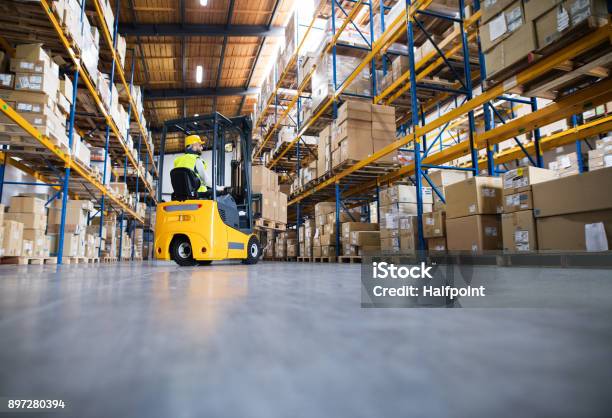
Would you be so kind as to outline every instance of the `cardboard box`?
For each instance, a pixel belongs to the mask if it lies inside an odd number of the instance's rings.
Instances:
[[[429,252],[444,252],[447,250],[446,239],[445,237],[439,237],[435,238],[430,238],[426,240],[427,244],[427,248]]]
[[[609,249],[612,242],[612,210],[604,210],[545,217],[536,219],[538,247],[540,251],[587,251],[587,225],[590,225],[602,223]]]
[[[386,206],[395,203],[417,203],[417,190],[415,186],[405,185],[393,185],[382,190],[379,196],[381,206]],[[422,196],[423,204],[433,204],[432,189],[428,187],[422,187]]]
[[[486,0],[481,3],[481,22],[486,23],[503,11],[507,7],[511,4],[517,0]]]
[[[558,23],[558,18],[563,17],[563,10],[567,11],[566,7],[559,10],[559,8],[555,7],[537,18],[534,23],[536,30],[536,36],[538,45],[542,48],[551,44],[561,37],[561,33],[570,27],[570,22],[568,14],[566,19],[561,19]]]
[[[45,256],[44,251],[46,246],[47,240],[44,230],[32,229],[23,229],[23,239],[27,240],[32,242],[32,250],[34,256]]]
[[[335,246],[336,244],[336,236],[335,232],[331,232],[331,233],[322,234],[319,238],[320,244],[322,246]]]
[[[439,188],[463,181],[468,178],[469,174],[465,171],[447,170],[439,170],[433,171],[429,170],[427,173],[433,184]]]
[[[251,186],[254,193],[258,193],[264,191],[276,191],[278,186],[277,182],[277,178],[276,174],[263,165],[253,166],[251,171],[252,173],[252,182]]]
[[[391,106],[376,104],[371,104],[372,117],[372,121],[375,122],[395,123],[395,107]]]
[[[447,218],[446,226],[447,232],[447,246],[449,251],[464,251],[479,252],[493,250],[500,250],[502,247],[502,237],[501,222],[499,216],[493,215],[472,215],[458,218]]]
[[[339,147],[340,152],[339,159],[339,164],[348,160],[362,160],[368,157],[372,154],[372,143],[369,131],[363,134],[364,138],[356,140],[353,138],[347,138],[341,141]],[[369,137],[365,140],[365,136]]]
[[[345,239],[349,239],[352,232],[359,231],[376,231],[379,229],[379,225],[377,224],[361,222],[346,222],[341,224],[342,237]]]
[[[278,206],[277,215],[276,221],[287,224],[287,196],[285,193],[279,192],[277,194],[277,202]]]
[[[573,0],[559,2],[558,6],[541,15],[534,21],[537,34],[537,39],[540,49],[555,42],[571,29],[589,18],[606,19],[607,13],[607,6],[605,0]]]
[[[409,61],[407,56],[400,55],[395,58],[392,62],[392,76],[394,81],[399,79],[403,74],[409,71]]]
[[[375,245],[380,242],[380,235],[379,231],[354,231],[350,233],[350,244],[357,246],[371,246]]]
[[[10,202],[9,212],[16,213],[33,213],[46,215],[47,211],[45,205],[47,201],[33,197],[17,196],[12,196]]]
[[[341,123],[336,123],[335,128],[332,132],[332,139],[331,144],[333,149],[339,147],[340,142],[346,139],[356,142],[367,148],[370,147],[371,139],[371,121],[365,121],[349,119]]]
[[[3,256],[20,256],[22,251],[23,229],[23,224],[18,222],[9,220],[5,220],[3,223],[3,230],[4,228],[2,248]]]
[[[26,229],[35,229],[45,231],[47,224],[47,217],[45,214],[33,213],[18,213],[10,212],[5,215],[5,219],[22,223]]]
[[[503,247],[504,251],[511,251],[524,252],[537,250],[536,225],[532,210],[525,210],[516,212],[502,214],[502,225]]]
[[[503,209],[502,196],[502,179],[498,177],[491,177],[477,176],[465,180],[445,187],[446,203],[446,209],[447,219],[451,219],[456,218],[479,214],[494,214],[501,213]]]
[[[429,213],[424,213],[422,218],[423,220],[423,234],[424,238],[430,238],[441,237],[445,236],[445,232],[446,214],[444,211],[436,211]]]
[[[541,16],[545,13],[549,11],[562,2],[561,0],[523,0],[523,3],[526,21],[531,22],[535,21],[535,19]]]
[[[65,231],[73,234],[77,234],[86,229],[88,213],[91,211],[92,205],[90,201],[78,200],[69,200],[67,203],[65,225]],[[61,210],[62,204],[61,200],[55,200],[49,209],[48,222],[47,229],[49,233],[59,233],[59,229],[61,222]]]
[[[371,105],[372,104],[366,101],[352,100],[347,100],[338,108],[338,112],[336,121],[339,125],[346,120],[356,120],[370,122],[372,121]]]
[[[517,193],[503,196],[503,212],[508,213],[520,211],[525,210],[533,210],[533,195],[531,190],[528,190]]]
[[[418,238],[411,234],[400,234],[400,251],[405,254],[414,253],[418,246]]]
[[[502,41],[485,53],[485,61],[487,69],[487,76],[492,76],[507,68],[510,68],[529,57],[529,54],[538,48],[537,35],[533,26],[529,23],[521,26],[516,30],[507,38]]]
[[[14,87],[14,74],[0,73],[0,88],[11,89],[15,88]]]
[[[33,245],[32,241],[27,240],[23,238],[22,243],[21,256],[26,257],[32,257],[33,255]]]
[[[326,216],[329,213],[335,212],[336,208],[336,203],[334,202],[320,202],[316,204],[315,205],[315,217],[322,215]]]
[[[534,213],[536,217],[543,217],[583,212],[612,209],[612,193],[607,192],[612,184],[612,167],[584,173],[580,175],[565,177],[550,181],[533,185],[532,189],[534,202]]]
[[[79,254],[79,248],[81,241],[78,235],[70,234],[65,234],[63,244],[63,254],[62,252],[63,257],[77,257]],[[56,243],[56,245],[59,245],[59,238]],[[58,249],[55,250],[58,252]]]
[[[485,25],[481,26],[480,33],[481,46],[483,51],[487,52],[504,40],[511,34],[524,26],[532,26],[530,25],[524,25],[524,14],[521,0],[516,0],[505,5],[503,11],[492,17]]]
[[[552,170],[530,166],[528,167],[521,167],[511,170],[509,170],[503,174],[503,191],[504,195],[514,194],[518,192],[529,190],[531,185],[556,179],[558,177],[556,172]]]
[[[400,250],[400,241],[399,237],[395,238],[381,238],[381,242],[380,247],[382,252],[399,252]]]
[[[322,250],[321,246],[319,246],[313,245],[312,249],[313,257],[321,257],[322,255]]]
[[[323,257],[331,257],[336,256],[336,247],[334,246],[322,246],[321,248],[321,252]]]

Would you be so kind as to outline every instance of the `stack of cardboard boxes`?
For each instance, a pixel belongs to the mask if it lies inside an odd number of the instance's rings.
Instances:
[[[608,167],[612,167],[612,136],[608,136],[597,140],[595,149],[589,150],[588,154],[589,158],[589,171],[592,171]]]
[[[134,230],[133,240],[134,246],[134,257],[137,258],[142,258],[143,237],[144,231],[142,228],[138,228]]]
[[[581,152],[579,155],[576,147],[573,143],[569,145],[565,145],[546,152],[543,155],[544,163],[547,168],[556,172],[559,177],[563,177],[573,175],[580,174],[580,165],[582,164],[583,168],[586,168],[588,162],[586,153],[584,153],[586,147],[581,147]]]
[[[552,51],[553,44],[574,28],[582,24],[588,20],[591,24],[605,24],[607,17],[607,9],[606,0],[490,0],[482,3],[482,14],[480,32],[482,48],[485,53],[485,58],[488,76],[494,75],[508,68],[516,68],[516,64],[526,60],[533,51],[546,48]]]
[[[72,97],[71,84],[69,80],[64,80],[60,84],[59,67],[43,49],[41,44],[26,44],[17,46],[15,50],[15,57],[10,60],[10,70],[16,74],[4,74],[4,78],[10,79],[10,83],[3,83],[4,90],[0,90],[0,97],[16,110],[42,134],[48,137],[55,145],[62,146],[66,152],[68,141],[66,134],[66,115],[69,110]],[[7,117],[2,115],[0,129],[10,138],[14,137],[18,140],[24,131]],[[0,72],[6,71],[4,68],[0,68]]]
[[[262,200],[260,208],[255,208],[255,213],[260,213],[262,218],[268,220],[287,224],[287,195],[279,191],[278,178],[277,174],[264,166],[252,166],[252,193],[262,193]]]
[[[379,229],[379,225],[375,223],[355,222],[345,222],[341,224],[342,236],[342,244],[343,254],[346,256],[361,256],[380,252],[381,248],[381,241]]]
[[[317,66],[312,75],[311,79],[312,95],[311,93],[312,105],[312,109],[315,110],[329,97],[335,92],[334,79],[334,66],[332,54],[330,52],[324,54],[320,57],[316,64]],[[362,95],[371,95],[372,82],[369,69],[364,67],[356,77],[344,91],[346,93],[352,93]],[[344,80],[350,76],[361,62],[362,58],[340,55],[336,55],[336,80]],[[325,42],[320,46],[325,48]]]
[[[537,236],[538,246],[540,251],[560,250],[565,251],[609,251],[612,240],[612,194],[608,192],[612,183],[612,166],[575,176],[570,176],[532,185],[534,214],[536,218]]]
[[[288,230],[281,232],[276,236],[274,253],[275,251],[275,257],[279,258],[290,257],[295,257],[297,254],[297,234],[295,230]]]
[[[335,218],[336,207],[335,202],[320,202],[315,205],[314,219],[315,223],[315,231],[313,239],[313,257],[332,257],[337,255],[336,248],[336,216]]]
[[[285,245],[286,251],[286,257],[296,257],[298,254],[298,243],[297,232],[293,230],[294,231],[286,231],[286,234],[284,238]]]
[[[113,258],[118,256],[118,231],[116,217],[115,213],[109,213],[104,219],[101,247],[102,251],[101,252],[103,257],[113,257]],[[94,222],[99,227],[100,218],[95,218]],[[153,219],[156,217],[152,217]]]
[[[380,205],[380,225],[381,251],[386,252],[395,253],[399,252],[406,253],[413,253],[417,247],[418,225],[417,216],[417,191],[415,186],[403,185],[394,185],[381,190],[379,195]],[[432,211],[432,188],[422,187],[423,207],[423,212],[428,213]]]
[[[538,250],[537,243],[536,226],[533,211],[533,200],[532,185],[552,180],[558,177],[555,171],[530,166],[510,170],[503,174],[503,204],[502,225],[503,247],[504,251],[519,252],[526,252]]]
[[[121,243],[121,257],[123,258],[127,258],[131,257],[132,249],[132,240],[130,236],[124,231],[121,232],[122,235],[120,245]]]
[[[2,237],[2,243],[1,256],[21,256],[23,248],[23,224],[19,222],[5,219],[4,209],[3,205],[0,205],[0,209],[2,209],[2,215],[0,215],[3,219],[2,224],[2,228],[0,232],[0,236]]]
[[[428,175],[433,184],[437,188],[434,192],[432,188],[433,212],[423,214],[423,235],[426,240],[428,250],[434,252],[443,252],[447,250],[446,237],[446,205],[442,199],[445,197],[445,190],[447,186],[465,180],[469,174],[465,171],[440,170],[436,171],[430,171]]]
[[[449,185],[445,187],[446,209],[446,223],[447,245],[449,251],[469,251],[477,253],[490,250],[500,250],[502,246],[502,235],[500,214],[502,213],[502,179],[498,177],[485,177],[481,176],[471,178]]]
[[[315,233],[315,223],[313,219],[306,219],[303,224],[299,227],[298,231],[299,247],[299,256],[304,257],[312,257],[313,241]]]
[[[38,198],[34,196],[15,196],[11,198],[9,212],[5,214],[5,220],[17,222],[23,224],[22,240],[22,248],[21,255],[31,257],[48,257],[50,254],[50,238],[45,233],[47,225],[47,210],[45,206],[46,200]]]
[[[81,2],[77,0],[54,0],[53,5],[59,18],[60,23],[73,41],[73,44],[80,52],[81,61],[95,84],[97,81],[97,70],[99,58],[99,31],[95,26],[91,26],[86,13],[82,15],[81,8]]]
[[[92,202],[85,200],[68,200],[66,204],[66,213],[64,233],[63,252],[63,257],[85,257],[87,250],[87,246],[90,242],[87,231],[88,217],[93,208]],[[59,237],[61,222],[62,201],[56,198],[50,206],[49,211],[47,230],[52,237],[54,253],[58,253]]]
[[[347,161],[365,159],[395,140],[395,108],[390,106],[374,105],[365,101],[348,100],[338,109],[338,117],[331,126],[330,131],[331,141],[324,130],[320,136],[319,151],[326,156],[324,161],[320,156],[319,161],[326,169],[321,172],[326,172],[328,167],[336,167]],[[393,152],[377,160],[377,163],[397,163],[397,153]],[[332,161],[330,166],[328,158],[330,153]],[[331,149],[327,148],[327,143],[331,143]]]
[[[269,230],[269,229],[264,231],[265,236],[265,246],[263,252],[264,259],[265,258],[271,259],[275,257],[276,237],[277,234],[275,230]]]

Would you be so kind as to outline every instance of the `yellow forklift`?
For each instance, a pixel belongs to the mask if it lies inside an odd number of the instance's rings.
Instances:
[[[159,169],[158,200],[154,246],[155,258],[162,260],[173,260],[181,266],[208,265],[217,260],[238,259],[247,264],[256,264],[262,253],[260,242],[253,233],[253,223],[251,181],[251,142],[252,122],[248,116],[228,118],[216,112],[210,115],[166,121],[164,125],[160,150]],[[184,168],[173,168],[170,172],[172,193],[164,193],[163,181],[166,135],[171,132],[180,132],[186,135],[196,134],[208,137],[207,149],[211,151],[212,169],[212,185],[205,193],[197,192],[201,181],[192,170]],[[233,156],[231,163],[231,185],[225,186],[226,155],[231,152]],[[170,194],[170,202],[162,201]]]

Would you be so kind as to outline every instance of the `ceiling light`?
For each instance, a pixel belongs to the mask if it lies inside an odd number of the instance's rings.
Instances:
[[[203,77],[203,67],[200,65],[199,64],[196,68],[196,82],[198,83],[202,83]]]
[[[194,113],[194,117],[198,117],[200,115],[196,113],[195,115]]]
[[[208,0],[200,0],[200,5],[206,7],[208,4]]]

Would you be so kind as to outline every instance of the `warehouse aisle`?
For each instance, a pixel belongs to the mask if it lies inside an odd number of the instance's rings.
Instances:
[[[558,417],[594,416],[612,406],[608,388],[612,385],[612,327],[609,312],[566,310],[361,309],[358,265],[283,263],[264,263],[249,267],[238,264],[183,269],[169,263],[125,265],[78,266],[34,266],[23,268],[0,265],[0,396],[60,398],[68,404],[67,416],[92,417],[127,416],[167,417],[226,416],[245,417],[302,416],[369,417],[393,415],[393,411],[410,411],[411,416],[444,417],[529,417],[529,412]],[[609,280],[609,271],[585,270],[578,274]],[[577,274],[577,270],[548,270],[551,275]]]

